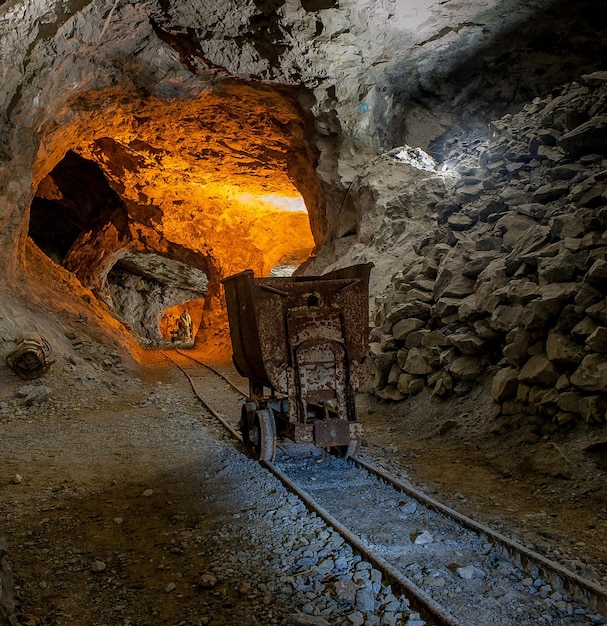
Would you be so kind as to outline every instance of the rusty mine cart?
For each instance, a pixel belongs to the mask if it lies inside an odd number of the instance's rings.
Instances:
[[[367,373],[364,364],[368,349],[368,284],[372,263],[347,267],[322,276],[308,276],[255,278],[252,269],[223,279],[235,367],[241,375],[249,379],[249,396],[242,408],[240,427],[245,445],[251,449],[259,459],[271,461],[275,455],[277,436],[285,436],[298,443],[312,443],[323,449],[334,448],[346,455],[355,451],[362,437],[362,424],[357,421],[354,391],[364,384]]]

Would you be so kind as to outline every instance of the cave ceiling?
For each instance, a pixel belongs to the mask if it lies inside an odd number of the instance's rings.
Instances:
[[[56,258],[89,288],[103,296],[108,272],[127,253],[152,253],[194,265],[209,277],[209,291],[216,294],[221,277],[249,267],[266,274],[276,264],[299,262],[344,232],[344,202],[362,167],[378,155],[405,144],[423,147],[440,159],[441,140],[451,132],[475,128],[584,71],[599,70],[605,47],[605,3],[552,0],[252,0],[223,2],[155,0],[5,0],[0,3],[0,223],[7,276],[18,275],[31,212],[35,232],[55,227],[62,244]],[[102,176],[102,186],[91,184]]]
[[[180,256],[177,251],[187,249],[200,256],[191,255],[189,260],[217,277],[249,267],[266,274],[274,265],[287,259],[300,264],[315,246],[304,199],[295,184],[306,171],[311,183],[303,188],[306,195],[313,186],[314,154],[306,145],[301,114],[295,100],[273,88],[223,83],[190,99],[161,99],[155,95],[107,90],[81,94],[58,115],[65,115],[64,123],[52,125],[44,136],[38,162],[40,180],[35,198],[59,202],[69,196],[72,205],[86,206],[97,185],[81,172],[87,162],[96,164],[120,205],[103,204],[85,224],[62,263],[77,274],[91,287],[103,292],[103,277],[117,259],[130,249]],[[54,165],[60,155],[77,154],[79,159],[70,158],[70,167]],[[100,261],[98,250],[106,251]]]

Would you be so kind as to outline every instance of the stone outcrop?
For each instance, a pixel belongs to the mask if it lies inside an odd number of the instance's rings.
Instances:
[[[422,153],[407,154],[408,148],[393,150],[386,154],[377,157],[370,163],[362,167],[341,203],[338,214],[339,231],[333,233],[318,252],[305,266],[306,273],[318,274],[352,264],[371,261],[376,265],[371,275],[371,293],[376,294],[388,285],[395,261],[416,258],[413,243],[434,223],[433,208],[443,196],[449,183],[435,172],[434,165],[425,167]],[[416,305],[416,309],[403,312],[402,317],[419,317],[426,314],[418,309],[431,309],[423,303]]]
[[[35,196],[44,212],[62,216],[65,228],[81,221],[66,267],[81,274],[84,286],[96,293],[111,268],[106,259],[138,247],[153,229],[174,244],[188,246],[209,258],[209,277],[217,294],[220,277],[249,265],[266,273],[299,245],[299,262],[315,247],[336,251],[331,265],[351,242],[342,240],[358,229],[357,211],[373,208],[372,197],[355,207],[361,171],[378,155],[404,143],[442,153],[455,132],[476,127],[525,99],[526,94],[548,89],[604,59],[605,28],[590,0],[575,4],[537,0],[493,0],[481,3],[332,1],[264,0],[205,2],[143,0],[105,5],[36,0],[24,4],[9,0],[0,4],[0,228],[5,242],[0,251],[7,278],[17,280],[24,263],[28,211]],[[88,185],[73,197],[60,187],[57,166],[75,174],[65,157],[70,153],[97,166],[118,198],[109,207],[118,221],[87,223]],[[309,212],[274,225],[275,207],[267,205],[268,218],[260,225],[256,217],[269,194],[302,195]],[[455,212],[447,217],[455,231],[464,232],[472,225],[471,216]],[[538,47],[558,28],[559,49],[535,55]],[[567,139],[574,151],[590,130]],[[468,180],[461,194],[473,194],[476,183]],[[302,242],[304,223],[312,227]],[[362,224],[362,245],[369,238]]]
[[[118,317],[142,339],[144,345],[157,344],[171,337],[162,335],[161,320],[166,310],[183,303],[191,307],[201,308],[204,293],[180,289],[156,280],[122,270],[115,270],[110,273],[110,291],[113,308]]]
[[[607,144],[599,139],[607,110],[607,73],[600,72],[582,77],[546,99],[537,98],[518,113],[493,122],[487,144],[478,147],[474,158],[460,158],[455,146],[448,161],[460,178],[435,207],[436,226],[415,244],[416,257],[394,275],[378,306],[371,338],[378,371],[368,386],[380,399],[402,400],[426,388],[437,398],[466,394],[478,380],[492,379],[491,392],[497,415],[507,420],[529,416],[541,417],[544,430],[582,423],[601,424],[607,421],[607,297]]]
[[[170,338],[171,328],[161,322],[166,311],[177,305],[188,306],[192,313],[195,308],[197,321],[194,330],[198,329],[201,314],[208,291],[208,278],[204,272],[186,263],[154,254],[144,253],[128,253],[121,257],[112,269],[108,277],[109,286],[107,300],[114,312],[142,339],[144,344],[157,343]]]

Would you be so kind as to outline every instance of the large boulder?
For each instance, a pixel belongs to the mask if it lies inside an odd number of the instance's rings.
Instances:
[[[588,337],[585,342],[585,347],[589,350],[593,352],[603,353],[603,354],[607,353],[607,328],[600,326],[593,331]]]
[[[535,239],[535,233],[538,227],[537,221],[530,217],[516,213],[508,213],[497,222],[495,229],[502,234],[504,247],[513,250],[515,246],[519,245],[521,241],[527,242],[530,237],[530,233],[533,233],[532,238]]]
[[[584,279],[586,281],[595,287],[604,291],[607,289],[607,261],[604,259],[597,259],[588,271]]]
[[[494,400],[500,403],[513,397],[516,395],[518,384],[518,377],[519,373],[517,369],[513,368],[505,368],[498,371],[493,380],[491,388],[491,395]]]
[[[500,305],[492,312],[490,325],[493,330],[506,333],[516,327],[522,319],[526,319],[527,311],[523,306],[519,305],[512,306]]]
[[[580,413],[585,422],[599,424],[607,420],[606,410],[607,406],[607,398],[604,393],[600,395],[585,396],[582,399],[580,405]]]
[[[520,371],[519,377],[519,381],[527,384],[554,385],[560,376],[560,373],[552,362],[545,357],[540,355],[535,355],[530,358]]]
[[[590,316],[603,325],[607,325],[607,301],[604,300],[592,306],[587,309],[588,316]]]
[[[607,154],[607,116],[603,115],[598,115],[563,135],[560,139],[560,144],[570,156],[576,158],[586,154],[596,153],[603,154]]]
[[[517,367],[521,364],[527,355],[527,351],[529,347],[530,339],[530,335],[523,328],[516,328],[507,335],[506,340],[507,342],[503,349],[503,353],[504,357],[510,365]]]
[[[580,365],[571,377],[571,383],[580,389],[587,391],[593,391],[604,392],[607,388],[607,361],[603,355],[599,354],[590,354],[585,357]]]
[[[466,262],[460,254],[455,251],[450,251],[440,264],[435,282],[433,295],[435,300],[439,299],[451,284],[458,280],[465,279],[464,284],[467,286],[465,296],[473,291],[469,284],[471,279],[462,276],[462,271],[465,266]],[[454,286],[454,292],[460,289]]]
[[[433,367],[429,364],[422,351],[417,348],[411,348],[408,353],[406,361],[403,367],[403,372],[414,375],[427,375],[433,372]]]
[[[466,381],[474,381],[478,379],[483,369],[484,362],[481,358],[470,356],[462,356],[454,359],[449,366],[449,371],[455,380]]]
[[[552,333],[548,335],[546,343],[546,351],[548,359],[558,364],[568,364],[579,365],[585,356],[583,348],[567,336],[560,333]]]
[[[513,280],[505,286],[494,291],[493,295],[497,297],[500,304],[526,304],[540,295],[540,287],[535,283],[527,278]]]
[[[450,343],[460,351],[463,355],[474,355],[482,352],[485,344],[485,341],[472,331],[468,330],[461,330],[452,334],[448,338]]]
[[[404,341],[410,333],[419,329],[425,325],[424,321],[417,318],[407,318],[399,321],[392,327],[392,334],[395,339],[400,341]]]

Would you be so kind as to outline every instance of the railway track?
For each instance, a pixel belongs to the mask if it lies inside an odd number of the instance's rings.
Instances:
[[[345,540],[409,598],[413,608],[421,614],[425,623],[446,626],[484,624],[527,626],[542,624],[561,626],[607,624],[607,591],[541,555],[446,506],[359,456],[347,459],[321,455],[312,447],[285,441],[279,446],[275,462],[262,461],[262,465],[274,474],[312,510],[343,536]],[[220,370],[176,350],[173,356],[165,355],[185,373],[200,401],[233,437],[242,442],[237,423],[245,391],[236,382],[238,374]]]

